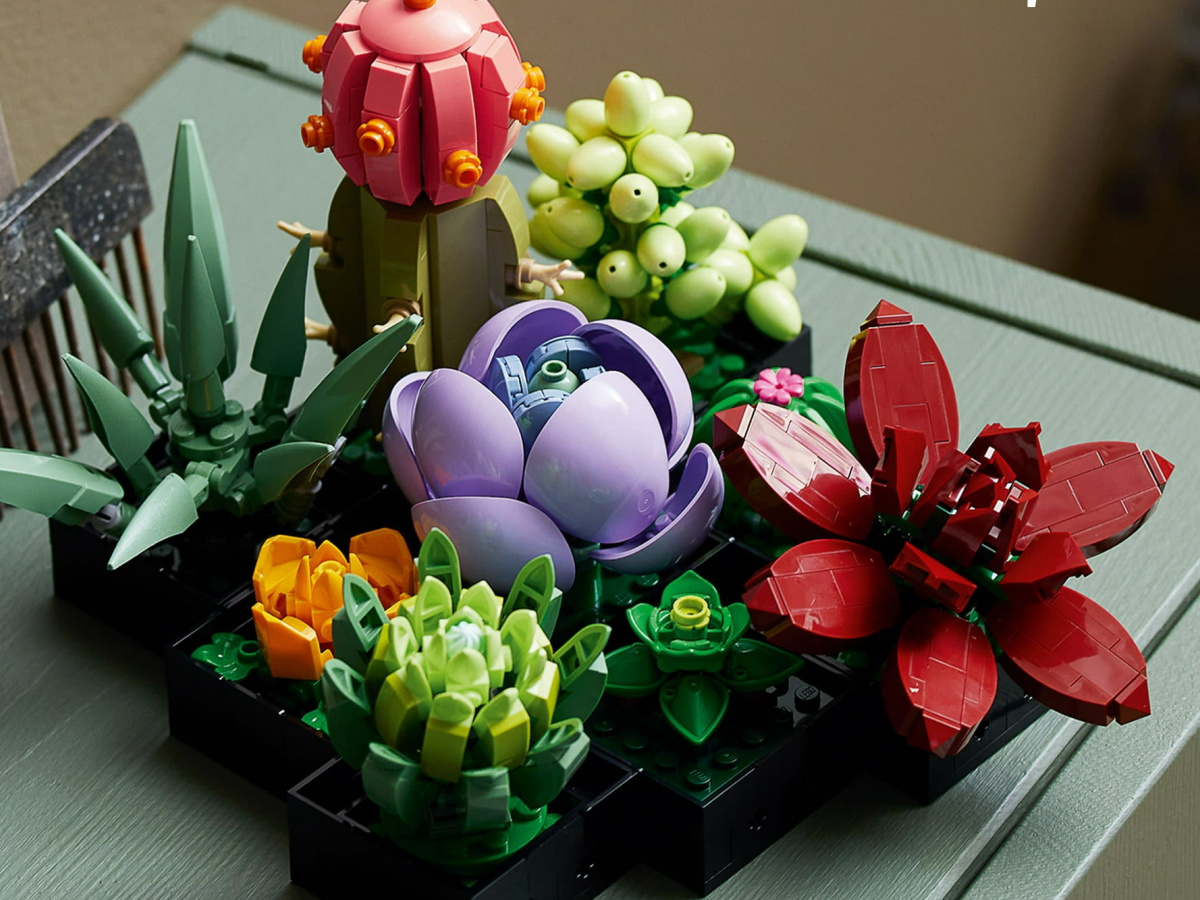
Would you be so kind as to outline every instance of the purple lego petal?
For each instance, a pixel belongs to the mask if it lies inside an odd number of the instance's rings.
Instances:
[[[707,444],[698,444],[689,455],[676,492],[668,498],[664,509],[649,530],[622,544],[602,548],[592,553],[590,557],[609,567],[626,574],[639,574],[660,571],[675,565],[688,557],[704,542],[721,510],[724,497],[724,479],[715,455]]]
[[[412,450],[412,432],[413,410],[417,395],[429,372],[416,372],[401,379],[391,390],[384,413],[382,425],[384,451],[390,469],[396,482],[401,488],[410,504],[429,499],[433,496],[424,480]]]
[[[546,423],[528,455],[524,483],[526,499],[547,514],[565,532],[590,542],[611,543],[628,540],[647,528],[662,508],[669,490],[666,450],[657,418],[642,392],[628,377],[618,372],[605,372],[578,387]]]
[[[481,382],[486,380],[493,359],[500,356],[517,355],[523,361],[536,348],[547,340],[570,334],[586,321],[586,317],[572,305],[557,301],[530,301],[516,303],[493,316],[478,330],[466,348],[458,367],[460,371]]]
[[[669,468],[673,468],[684,456],[690,443],[694,424],[691,393],[686,376],[673,354],[658,338],[639,326],[619,320],[603,320],[582,325],[573,333],[587,340],[600,353],[605,369],[619,371],[631,378],[648,399],[660,424],[666,442]]]
[[[524,564],[536,556],[549,553],[554,563],[556,586],[565,591],[572,586],[575,576],[575,564],[570,548],[559,530],[544,513],[518,500],[490,497],[452,497],[421,502],[412,507],[412,516],[417,535],[423,540],[433,527],[444,531],[454,544],[460,560],[464,584],[484,580],[498,593],[507,592]]]
[[[436,497],[465,496],[492,496],[516,498],[520,492],[524,459],[523,444],[519,430],[508,409],[481,383],[454,369],[438,369],[430,374],[417,395],[412,418],[412,445],[415,457],[432,495]]]

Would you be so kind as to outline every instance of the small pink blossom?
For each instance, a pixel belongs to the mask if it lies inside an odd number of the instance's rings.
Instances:
[[[795,374],[788,368],[781,368],[777,370],[765,369],[760,371],[753,385],[753,390],[760,400],[766,402],[785,407],[795,398],[803,397],[804,381],[802,376]]]

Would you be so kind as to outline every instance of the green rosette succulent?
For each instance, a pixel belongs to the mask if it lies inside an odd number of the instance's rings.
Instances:
[[[547,808],[587,757],[589,741],[582,724],[602,697],[607,674],[604,650],[610,629],[603,625],[587,625],[556,651],[547,636],[561,601],[549,555],[536,558],[523,568],[507,598],[498,597],[485,582],[463,588],[456,550],[446,536],[435,528],[426,539],[418,559],[419,590],[390,621],[369,583],[353,574],[344,579],[344,605],[332,622],[336,658],[325,665],[321,680],[330,737],[338,754],[361,771],[366,795],[380,807],[383,831],[412,854],[466,876],[482,870],[517,851],[555,820]]]
[[[658,692],[661,709],[669,725],[686,740],[697,746],[704,744],[720,725],[728,711],[731,691],[756,692],[785,680],[801,666],[800,657],[745,635],[750,625],[749,611],[741,602],[723,606],[714,585],[690,570],[666,586],[660,605],[640,604],[627,610],[629,622],[639,642],[607,654],[609,673],[606,691],[613,696],[639,698]]]

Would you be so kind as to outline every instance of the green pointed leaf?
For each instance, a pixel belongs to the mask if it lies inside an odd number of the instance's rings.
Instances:
[[[570,690],[575,682],[584,675],[597,659],[601,657],[611,633],[611,627],[600,623],[592,623],[579,630],[553,654],[553,661],[559,665],[561,675],[560,690]]]
[[[366,580],[356,575],[348,574],[343,578],[343,607],[335,615],[332,622],[333,647],[335,656],[359,674],[364,675],[380,633],[388,621],[386,613],[377,595]]]
[[[258,332],[251,360],[251,368],[267,376],[290,378],[298,378],[302,371],[307,343],[304,324],[305,299],[307,286],[309,253],[311,238],[307,234],[302,237],[283,270],[269,301]]]
[[[188,236],[195,236],[202,247],[213,297],[224,334],[223,349],[224,358],[219,368],[223,381],[236,367],[237,343],[236,324],[229,286],[228,253],[223,225],[212,181],[194,122],[184,119],[178,129],[165,219],[164,244],[165,295],[164,336],[170,370],[178,380],[183,381],[183,367],[181,355],[182,323],[181,305],[184,287]]]
[[[626,612],[627,618],[636,637],[648,644],[653,644],[656,636],[652,633],[651,620],[658,609],[652,605],[647,603],[642,603],[629,608]]]
[[[366,795],[384,811],[398,818],[406,828],[415,830],[426,820],[427,812],[439,789],[438,784],[422,776],[420,766],[416,761],[384,744],[376,742],[370,744],[362,769],[363,789]]]
[[[734,644],[719,675],[729,687],[740,692],[760,691],[774,684],[785,681],[790,675],[799,670],[803,662],[799,656],[764,642],[745,637]]]
[[[725,640],[729,649],[744,635],[750,626],[750,618],[749,611],[743,603],[737,602],[723,608],[723,612],[727,616],[728,624],[726,631],[727,636]]]
[[[667,682],[660,690],[660,706],[670,725],[683,737],[695,746],[703,745],[720,724],[728,710],[730,694],[728,688],[715,678],[698,673],[690,673]]]
[[[379,736],[374,727],[371,705],[367,697],[362,676],[341,659],[333,659],[324,664],[320,682],[330,739],[336,752],[355,768],[362,768],[371,743],[379,741]]]
[[[63,361],[80,390],[89,423],[111,456],[123,470],[127,470],[143,458],[153,442],[155,434],[151,426],[128,398],[116,386],[85,363],[70,354],[64,354]]]
[[[187,530],[198,518],[196,499],[182,477],[171,472],[162,480],[145,500],[124,529],[108,562],[108,569],[115,569],[152,547]]]
[[[288,485],[296,476],[330,456],[334,451],[334,447],[325,443],[299,441],[267,448],[254,457],[253,472],[260,499],[265,503],[269,503],[281,496]]]
[[[544,554],[528,561],[519,572],[505,600],[501,616],[501,621],[511,612],[517,609],[533,609],[537,615],[539,624],[548,636],[552,636],[561,609],[562,592],[555,587],[555,572],[552,559],[549,554]]]
[[[70,524],[81,524],[108,504],[121,503],[124,493],[122,485],[104,472],[76,461],[19,450],[0,448],[0,502]]]
[[[184,383],[200,381],[217,372],[225,357],[224,334],[201,243],[195,236],[189,235],[185,244],[184,267],[180,301],[180,347],[181,379]]]
[[[461,569],[457,551],[449,537],[439,529],[434,528],[427,535],[421,546],[418,557],[418,585],[422,584],[427,576],[434,576],[449,590],[452,604],[456,604],[462,589]]]
[[[585,760],[590,743],[579,719],[568,719],[552,724],[530,750],[526,764],[510,772],[510,789],[523,803],[534,809],[546,805],[558,795]]]
[[[55,238],[62,258],[86,308],[88,319],[104,349],[118,367],[125,368],[133,359],[154,349],[154,341],[141,325],[128,304],[98,267],[76,243],[60,229],[55,229]]]
[[[510,805],[510,781],[508,768],[500,766],[477,769],[463,772],[459,782],[465,807],[463,813],[465,830],[469,832],[481,832],[505,828],[511,823]]]
[[[659,670],[653,651],[647,644],[638,643],[626,646],[605,654],[608,673],[605,691],[615,696],[630,697],[641,697],[650,695],[663,684],[667,676]]]
[[[361,404],[423,321],[420,316],[412,316],[374,336],[355,350],[326,376],[300,408],[282,442],[306,440],[334,443],[357,413]]]

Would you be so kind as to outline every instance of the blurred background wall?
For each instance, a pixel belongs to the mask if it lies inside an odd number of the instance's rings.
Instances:
[[[1039,0],[1032,10],[1022,0],[590,0],[494,0],[527,59],[545,68],[549,102],[560,107],[580,96],[600,96],[611,74],[628,67],[692,101],[699,130],[726,132],[738,146],[735,165],[973,245],[1198,316],[1195,300],[1197,217],[1194,207],[1200,155],[1192,150],[1197,106],[1184,13],[1190,0]],[[23,180],[96,115],[117,113],[171,63],[192,31],[220,4],[215,0],[0,0],[0,96],[19,176]],[[243,4],[324,32],[341,7],[340,0],[244,0]]]

